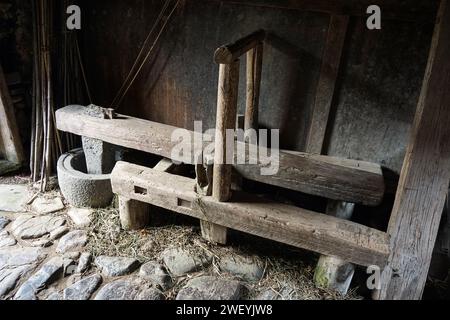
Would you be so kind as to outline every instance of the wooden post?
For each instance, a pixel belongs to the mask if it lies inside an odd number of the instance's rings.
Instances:
[[[216,200],[224,202],[229,200],[231,196],[231,181],[232,163],[226,163],[234,158],[229,156],[234,151],[234,138],[231,145],[227,147],[227,137],[226,132],[228,129],[235,130],[237,111],[237,103],[239,76],[239,59],[231,64],[220,64],[217,109],[215,148],[213,183],[213,196]]]
[[[446,197],[450,176],[450,77],[450,4],[447,0],[443,0],[440,5],[425,76],[412,130],[411,139],[407,149],[388,230],[391,241],[390,257],[381,277],[381,289],[378,293],[378,299],[421,299],[425,285],[432,254]]]
[[[136,230],[141,229],[147,226],[150,222],[150,205],[146,203],[131,199],[121,196],[119,196],[119,210],[121,225],[124,230]]]
[[[329,116],[335,92],[335,88],[341,60],[342,53],[347,32],[349,16],[331,15],[326,42],[322,59],[321,71],[319,81],[316,92],[316,96],[313,111],[306,147],[306,152],[314,154],[321,154],[323,150],[326,132],[328,124]],[[323,255],[319,259],[315,272],[314,279],[316,286],[323,288],[329,288],[337,291],[344,295],[347,293],[354,273],[354,266],[351,264],[335,256],[327,256]],[[328,200],[327,214],[346,220],[350,220],[354,207],[354,203],[340,201]]]
[[[328,256],[322,255],[319,259],[314,276],[314,281],[317,287],[335,290],[343,295],[347,294],[349,288],[354,274],[355,269],[353,265],[338,257],[334,256]],[[327,208],[327,215],[333,216],[340,219],[346,220],[350,220],[353,214],[355,204],[338,201],[329,200]]]
[[[227,137],[226,133],[227,129],[235,129],[237,113],[237,103],[239,76],[239,59],[230,64],[220,64],[218,91],[215,148],[213,174],[213,180],[212,197],[219,201],[224,202],[229,200],[231,196],[232,168],[232,163],[227,163],[227,159],[233,159],[233,157],[227,157],[227,153],[234,152],[234,138],[231,145],[227,145]],[[215,243],[226,244],[227,228],[207,221],[201,221],[202,236],[207,240]]]
[[[347,32],[349,16],[332,15],[330,21],[327,39],[325,45],[320,76],[317,88],[312,117],[307,140],[306,152],[311,153],[321,154],[325,138],[328,121],[334,95],[336,82],[339,71],[342,53]]]
[[[246,102],[245,123],[244,128],[245,130],[252,129],[258,130],[258,114],[260,91],[261,81],[262,67],[263,47],[263,43],[259,43],[256,47],[247,52],[247,75],[246,79],[247,83],[246,94]]]
[[[128,198],[122,195],[119,195],[119,212],[121,224],[124,230],[138,230],[144,228],[149,225],[150,221],[150,217],[152,206],[147,203]],[[160,172],[171,172],[175,166],[170,159],[162,159],[153,169]],[[144,192],[142,189],[140,193]],[[135,192],[140,190],[134,190]]]
[[[14,112],[14,109],[12,101],[3,71],[3,70],[0,64],[0,132],[2,144],[4,151],[6,160],[16,164],[21,164],[25,161],[24,156],[23,148],[18,129]]]

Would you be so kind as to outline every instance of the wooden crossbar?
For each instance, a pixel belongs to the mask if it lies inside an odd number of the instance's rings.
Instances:
[[[111,175],[113,192],[125,197],[157,206],[219,225],[298,247],[329,255],[336,255],[350,262],[364,266],[373,265],[384,266],[388,253],[388,239],[386,233],[358,224],[293,206],[273,202],[241,192],[235,192],[229,202],[220,202],[208,196],[199,196],[195,191],[195,179],[175,175],[124,162],[118,162]]]

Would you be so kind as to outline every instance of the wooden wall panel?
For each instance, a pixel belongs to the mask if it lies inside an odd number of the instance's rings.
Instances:
[[[213,61],[213,53],[218,46],[230,42],[261,28],[270,32],[264,51],[260,107],[260,128],[280,128],[281,148],[304,151],[330,17],[324,10],[306,11],[294,3],[311,4],[311,1],[271,1],[272,5],[262,5],[257,1],[184,0],[183,5],[175,14],[154,53],[124,100],[119,112],[168,124],[192,129],[194,120],[203,120],[206,127],[214,127],[215,119],[218,67]],[[365,19],[351,16],[349,27],[349,43],[343,54],[342,75],[338,80],[336,99],[331,111],[329,134],[326,138],[325,151],[332,155],[377,162],[396,172],[400,170],[419,92],[432,32],[432,22],[415,22],[384,19],[381,31],[370,31],[365,28]],[[83,53],[95,104],[108,106],[121,85],[161,7],[162,0],[86,0],[82,3],[83,21]],[[417,13],[417,8],[426,7],[429,15],[437,1],[420,1],[417,6],[405,11],[399,4],[396,12]],[[241,81],[239,93],[239,111],[243,112],[245,105],[245,81]],[[241,61],[241,74],[245,75],[245,62]]]

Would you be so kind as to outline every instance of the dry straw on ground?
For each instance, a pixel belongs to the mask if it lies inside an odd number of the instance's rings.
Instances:
[[[270,290],[277,295],[286,299],[303,299],[307,300],[330,299],[360,299],[353,290],[348,295],[344,297],[336,293],[316,288],[313,282],[313,263],[305,263],[297,259],[293,260],[271,255],[271,251],[262,255],[250,245],[225,247],[212,245],[206,242],[200,235],[199,229],[196,225],[174,224],[152,227],[139,231],[125,231],[121,229],[118,209],[112,208],[95,210],[89,232],[90,236],[88,247],[94,256],[102,255],[134,257],[143,262],[154,260],[160,261],[160,254],[168,247],[178,247],[197,254],[207,254],[213,256],[213,263],[206,269],[201,270],[197,273],[177,279],[175,287],[167,294],[168,298],[174,298],[181,287],[192,277],[202,274],[213,274],[220,277],[229,278],[229,274],[222,273],[218,265],[220,258],[229,255],[238,255],[248,257],[255,260],[264,265],[264,276],[258,283],[244,283],[247,288],[246,299],[256,298],[260,292]]]

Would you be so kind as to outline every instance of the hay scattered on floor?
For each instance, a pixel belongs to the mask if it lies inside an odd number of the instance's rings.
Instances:
[[[229,279],[230,275],[222,273],[218,265],[221,257],[232,255],[238,255],[257,260],[265,266],[264,276],[261,281],[254,283],[244,282],[248,290],[244,297],[248,299],[254,299],[262,292],[270,290],[278,296],[287,299],[318,300],[327,299],[361,299],[353,290],[344,297],[332,291],[322,290],[315,287],[313,281],[314,263],[309,264],[298,260],[290,260],[279,257],[279,252],[274,256],[269,252],[256,254],[251,246],[244,245],[237,247],[227,247],[211,245],[201,237],[199,227],[190,225],[167,225],[156,227],[151,227],[141,231],[125,231],[121,229],[118,210],[113,208],[95,210],[92,216],[92,222],[90,227],[88,248],[94,256],[105,255],[113,256],[134,257],[143,263],[152,260],[160,261],[160,254],[168,247],[178,247],[196,254],[207,254],[213,256],[213,262],[211,266],[194,274],[177,279],[175,286],[166,294],[168,299],[175,298],[177,293],[191,277],[203,274],[211,274]]]

